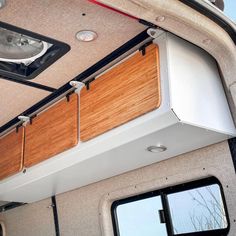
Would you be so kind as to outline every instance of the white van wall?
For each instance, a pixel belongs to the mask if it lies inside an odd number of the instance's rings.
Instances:
[[[221,182],[223,187],[231,222],[230,235],[235,235],[236,229],[236,207],[235,203],[236,195],[236,177],[227,141],[214,145],[161,162],[139,169],[93,184],[78,189],[64,194],[56,196],[61,236],[91,236],[112,235],[112,229],[110,211],[110,206],[113,200],[129,196],[134,194],[161,188],[209,176],[216,176]],[[13,209],[1,214],[0,219],[5,222],[7,230],[7,236],[50,236],[55,235],[55,231],[52,208],[50,209],[51,199],[47,199],[42,201]]]

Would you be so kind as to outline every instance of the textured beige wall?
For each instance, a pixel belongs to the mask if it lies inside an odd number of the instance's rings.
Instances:
[[[53,212],[51,208],[50,209],[51,203],[51,199],[48,199],[35,203],[22,206],[8,211],[1,215],[0,219],[5,223],[7,235],[27,236],[54,236],[55,232],[53,216]]]
[[[235,235],[236,229],[236,224],[234,221],[236,218],[236,207],[235,203],[236,195],[236,178],[227,142],[223,142],[206,148],[189,153],[161,162],[118,176],[103,181],[57,196],[58,210],[61,236],[89,236],[112,235],[112,231],[110,213],[110,205],[113,200],[154,189],[158,189],[167,186],[212,175],[216,176],[221,182],[224,188],[226,199],[231,221],[231,230],[230,235]],[[48,208],[51,202],[50,199],[36,203],[20,207],[3,213],[0,217],[5,222],[9,236],[17,236],[21,235],[28,236],[50,236],[55,235],[53,222],[52,209]]]

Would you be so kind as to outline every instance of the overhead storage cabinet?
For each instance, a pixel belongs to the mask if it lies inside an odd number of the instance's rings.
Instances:
[[[159,107],[161,102],[159,66],[159,58],[157,45],[153,44],[146,48],[145,54],[138,52],[97,78],[90,86],[90,90],[82,89],[80,97],[80,137],[81,141],[86,141],[129,121]]]
[[[28,124],[25,128],[25,142],[24,165],[25,167],[29,167],[47,159],[74,146],[78,143],[78,101],[77,94],[74,94],[69,97],[69,101],[65,98],[37,116],[37,117],[33,119],[32,124]]]
[[[24,174],[0,183],[0,200],[8,200],[24,202],[31,202],[36,201],[95,182],[107,178],[206,146],[225,140],[236,135],[236,132],[215,60],[203,50],[169,33],[160,32],[159,36],[153,40],[153,45],[149,45],[144,56],[138,51],[99,76],[90,85],[90,90],[83,89],[81,93],[80,108],[80,134],[82,142],[72,149],[49,161],[42,162],[30,169]],[[32,125],[26,125],[25,164],[28,167],[73,146],[77,143],[77,97],[71,97],[70,103],[64,100],[55,105],[35,118]],[[148,147],[161,145],[165,147],[154,153],[147,151]]]
[[[23,160],[23,155],[24,135],[24,131],[23,127],[20,127],[17,132],[15,130],[5,136],[0,138],[0,180],[15,174],[21,171],[22,170]]]

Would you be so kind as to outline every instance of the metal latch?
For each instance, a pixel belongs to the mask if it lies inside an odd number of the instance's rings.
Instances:
[[[31,119],[29,118],[31,117],[20,115],[22,116],[18,116],[18,119],[23,122],[22,125],[25,126],[29,123]]]
[[[70,83],[69,84],[73,87],[75,88],[75,93],[79,94],[81,90],[85,85],[83,82],[75,81],[70,81]]]
[[[165,213],[164,210],[159,210],[159,216],[161,225],[162,224],[166,223]]]

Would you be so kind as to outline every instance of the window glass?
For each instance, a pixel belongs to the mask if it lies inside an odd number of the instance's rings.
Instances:
[[[228,215],[223,195],[222,189],[218,180],[213,177],[205,179],[170,187],[160,190],[155,191],[116,201],[112,205],[112,216],[115,236],[151,236],[196,235],[204,235],[225,236],[229,233],[228,220]]]
[[[221,194],[220,188],[217,184],[213,184],[208,186],[180,192],[167,195],[168,199],[172,223],[174,233],[179,234],[195,232],[223,229],[227,228],[227,220],[223,202]]]
[[[122,236],[167,236],[165,224],[160,224],[159,210],[163,209],[160,195],[155,197],[152,197],[141,200],[135,201],[120,205],[116,208],[116,212],[118,227],[119,235]]]
[[[236,0],[224,0],[225,10],[224,8],[224,13],[235,22],[236,22]]]

